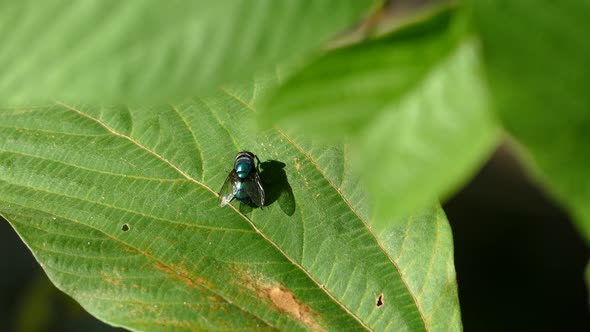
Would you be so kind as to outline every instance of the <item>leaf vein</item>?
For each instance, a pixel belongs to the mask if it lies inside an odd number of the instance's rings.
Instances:
[[[181,182],[190,181],[189,179],[183,178],[170,179],[160,178],[154,178],[132,175],[122,174],[99,170],[87,168],[79,165],[72,164],[62,161],[29,154],[21,152],[13,151],[7,151],[7,153],[18,155],[55,163],[67,166],[76,168],[82,170],[99,174],[130,179],[145,180],[145,181],[160,182],[164,183],[169,182]]]
[[[99,124],[112,133],[117,136],[125,138],[150,154],[154,155],[183,176],[212,193],[215,197],[219,197],[218,194],[205,184],[193,178],[162,156],[144,146],[140,143],[129,137],[114,130],[101,121],[67,104],[60,102],[61,105],[77,113],[81,116],[85,117]],[[320,283],[305,269],[273,241],[258,228],[251,219],[239,212],[236,207],[230,204],[229,207],[233,210],[247,222],[248,222],[255,232],[271,245],[284,257],[294,265],[298,267],[300,271],[306,275],[309,279],[317,285],[320,286]],[[326,291],[323,287],[320,287],[325,293],[329,297],[360,324],[364,329],[369,331],[371,330],[357,315],[352,312],[342,303],[337,299],[331,293]],[[211,112],[215,118],[217,118],[213,111],[209,106],[205,104]],[[232,136],[228,133],[231,139],[235,143]],[[226,131],[228,130],[224,127]]]
[[[201,176],[200,180],[204,182],[205,176],[205,161],[202,149],[195,135],[194,136],[194,132],[188,123],[186,119],[178,110],[175,106],[171,105],[170,104],[171,109],[176,113],[183,123],[184,125],[190,133],[192,138],[193,138],[193,142],[197,151],[197,155],[198,155],[200,159],[201,169]]]
[[[202,103],[212,116],[222,129],[226,132],[227,136],[233,144],[236,149],[236,150],[240,151],[241,150],[239,146],[227,128],[222,122],[211,107],[211,106],[207,104],[205,100],[201,99]]]
[[[1,126],[0,124],[0,128],[5,129],[12,129],[17,131],[36,132],[51,135],[57,135],[77,137],[89,137],[96,138],[106,136],[110,135],[108,134],[110,133],[94,134],[71,133],[64,132],[54,131],[53,131],[42,129],[36,129],[20,127],[15,127]]]
[[[87,224],[75,219],[68,217],[64,216],[60,216],[60,218],[65,219],[77,224],[82,225],[95,230],[103,234],[114,241],[119,243],[131,249],[136,250],[152,261],[160,264],[170,270],[175,272],[178,277],[182,279],[187,279],[188,277],[184,275],[175,269],[174,266],[171,266],[165,263],[161,260],[152,255],[147,252],[142,250],[138,247],[133,246],[130,244],[94,226]],[[269,326],[275,328],[274,326],[260,317],[255,313],[250,311],[245,308],[234,303],[228,300],[225,296],[218,292],[205,286],[201,286],[205,289],[212,293],[217,295],[222,298],[227,302],[233,305],[239,309],[259,319],[264,322]],[[51,212],[29,207],[24,205],[20,205],[24,207],[40,211],[47,213],[51,213]],[[73,273],[60,271],[56,269],[59,272],[67,273],[72,275],[76,275]]]
[[[412,298],[426,331],[429,330],[425,319],[424,314],[420,308],[418,301],[415,294],[411,290],[405,276],[395,260],[391,256],[372,230],[368,223],[353,207],[349,201],[321,169],[317,163],[296,143],[288,136],[280,130],[276,130],[298,151],[316,168],[318,172],[338,194],[348,207],[353,214],[361,221],[380,249],[386,256],[388,259],[397,270],[401,280],[409,294]]]
[[[435,236],[433,244],[433,251],[431,256],[430,257],[428,266],[427,270],[425,274],[424,281],[421,286],[419,291],[417,292],[417,296],[420,297],[424,291],[427,283],[427,281],[431,276],[432,272],[432,268],[434,264],[434,259],[436,255],[436,248],[437,248],[440,237],[440,212],[437,212],[435,222],[436,227],[436,231],[434,233]]]
[[[175,221],[160,217],[147,215],[137,211],[131,210],[100,202],[94,201],[72,196],[57,192],[52,192],[44,189],[23,185],[15,184],[0,180],[0,181],[8,184],[14,186],[41,192],[48,194],[88,203],[128,213],[142,217],[146,219],[156,220],[166,222],[177,225],[185,226],[189,228],[205,229],[206,230],[217,231],[225,233],[235,231],[235,232],[250,233],[253,231],[243,229],[225,228],[214,227]]]

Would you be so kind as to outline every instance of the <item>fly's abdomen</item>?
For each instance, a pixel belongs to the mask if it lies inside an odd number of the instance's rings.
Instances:
[[[238,190],[237,191],[235,195],[235,198],[244,203],[248,203],[250,200],[248,193],[246,192],[244,184],[241,182],[240,182],[236,184]]]

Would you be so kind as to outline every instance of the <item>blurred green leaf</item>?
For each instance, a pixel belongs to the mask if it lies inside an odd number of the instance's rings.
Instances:
[[[250,78],[254,72],[271,69],[276,63],[307,54],[344,29],[350,27],[380,1],[371,1],[238,1],[169,1],[137,0],[125,1],[111,0],[69,1],[41,1],[0,1],[0,36],[3,51],[0,57],[0,96],[5,104],[49,98],[100,101],[131,101],[146,105],[151,101],[190,97],[212,89],[223,83]]]
[[[437,63],[454,49],[458,43],[457,36],[452,32],[453,11],[445,10],[436,15],[432,15],[381,38],[343,48],[332,50],[319,57],[287,79],[269,96],[268,101],[264,100],[260,120],[267,124],[278,122],[285,125],[298,125],[309,131],[332,135],[348,134],[363,128],[389,105],[400,99],[422,81]]]
[[[326,53],[282,84],[269,98],[261,116],[263,122],[277,121],[281,124],[293,126],[331,138],[346,135],[355,142],[360,166],[372,197],[373,211],[378,221],[385,220],[387,216],[401,215],[431,204],[447,194],[467,179],[494,147],[498,134],[495,120],[488,110],[488,98],[474,44],[465,35],[462,17],[452,9],[444,9],[416,23],[382,38]]]
[[[587,152],[590,141],[590,47],[587,34],[590,29],[590,2],[583,0],[561,2],[547,1],[499,1],[471,0],[474,20],[481,36],[486,66],[495,105],[506,128],[523,145],[528,160],[544,183],[548,184],[549,188],[572,212],[586,240],[590,240],[590,159]]]
[[[427,209],[396,223],[376,227],[368,216],[366,194],[351,168],[348,148],[341,146],[316,146],[312,141],[277,129],[256,133],[248,126],[255,114],[246,96],[256,97],[251,91],[227,90],[214,96],[181,104],[146,108],[134,108],[63,104],[0,110],[0,211],[25,241],[54,284],[77,300],[90,313],[111,324],[137,330],[204,329],[277,330],[461,330],[461,322],[453,261],[452,237],[446,217],[439,207]],[[270,159],[283,164],[287,183],[264,183],[269,194],[278,185],[291,189],[295,210],[288,215],[278,199],[264,208],[241,214],[237,204],[219,209],[216,194],[232,166],[236,151],[246,149],[255,152],[264,163]]]

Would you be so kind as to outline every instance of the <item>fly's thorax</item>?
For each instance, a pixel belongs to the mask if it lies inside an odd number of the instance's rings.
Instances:
[[[235,165],[234,167],[239,178],[243,179],[247,177],[254,168],[254,155],[249,152],[240,152],[236,157]]]

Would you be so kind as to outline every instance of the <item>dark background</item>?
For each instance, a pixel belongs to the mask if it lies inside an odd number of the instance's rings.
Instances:
[[[566,214],[529,180],[516,160],[505,147],[501,147],[468,185],[443,205],[454,234],[455,260],[464,329],[470,331],[590,331],[590,317],[588,305],[588,294],[584,279],[584,271],[589,258],[589,251]]]
[[[505,148],[500,148],[469,184],[444,205],[454,233],[455,258],[463,322],[465,331],[590,331],[590,321],[587,292],[584,280],[584,270],[589,258],[589,252],[566,215],[529,181],[518,164]],[[0,220],[0,331],[106,331],[114,329],[91,317],[72,300],[53,288],[27,248],[5,220]]]

